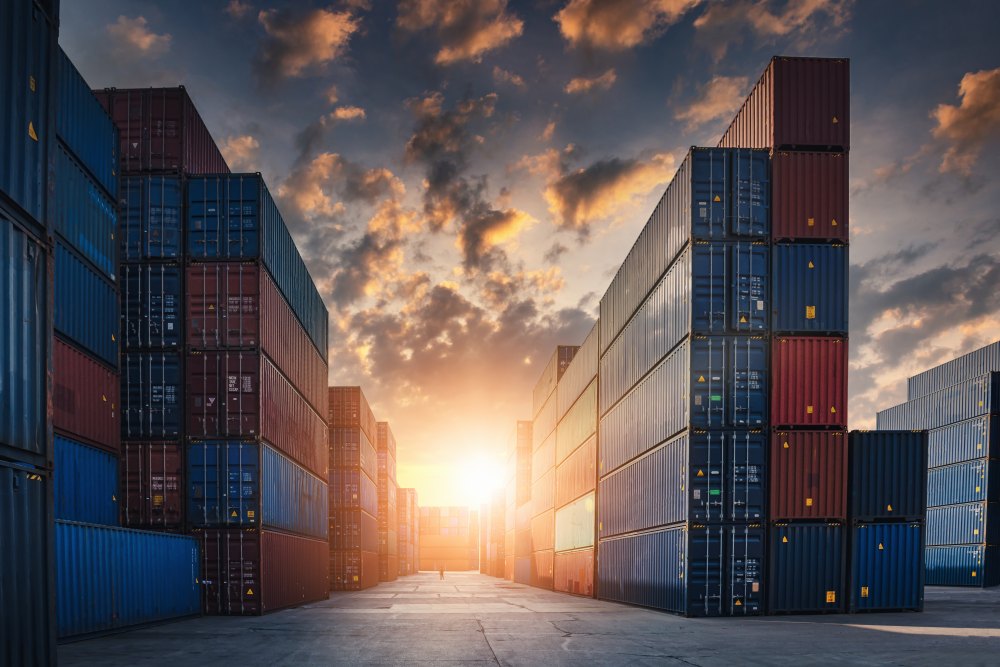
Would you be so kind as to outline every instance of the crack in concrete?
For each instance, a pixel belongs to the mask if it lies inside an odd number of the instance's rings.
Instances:
[[[476,621],[485,641],[492,655],[494,661],[497,665],[501,664],[497,657],[497,656],[487,635],[484,627],[480,619],[477,618]]]

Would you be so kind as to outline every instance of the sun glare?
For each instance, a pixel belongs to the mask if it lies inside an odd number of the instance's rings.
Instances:
[[[470,507],[478,507],[482,504],[490,501],[492,494],[503,486],[504,479],[502,466],[482,456],[477,458],[471,459],[457,469],[460,476],[459,485],[463,498]]]

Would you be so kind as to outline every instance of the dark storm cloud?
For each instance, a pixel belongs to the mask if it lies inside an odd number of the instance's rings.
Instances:
[[[517,16],[507,11],[507,0],[402,0],[399,4],[396,24],[400,29],[410,32],[433,30],[440,46],[435,56],[435,62],[440,65],[447,65],[466,60],[479,61],[486,52],[502,47],[522,34],[524,22]]]

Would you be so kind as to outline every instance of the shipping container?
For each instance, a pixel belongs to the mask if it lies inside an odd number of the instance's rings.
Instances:
[[[179,260],[183,255],[183,220],[182,207],[183,201],[182,182],[178,176],[147,175],[127,175],[122,178],[119,202],[121,257],[122,261]]]
[[[329,473],[329,509],[361,509],[374,516],[378,517],[378,492],[377,483],[364,472],[358,469],[333,467]]]
[[[130,352],[122,356],[121,410],[122,416],[122,438],[126,440],[177,440],[183,433],[183,392],[184,388],[183,355],[179,352],[167,351],[163,352]]]
[[[553,510],[555,506],[555,469],[551,468],[532,485],[532,499],[530,503],[532,510],[532,516],[536,516],[544,512]]]
[[[908,378],[908,400],[912,400],[994,371],[1000,371],[1000,340],[970,352]]]
[[[557,420],[561,421],[569,409],[575,404],[582,393],[587,390],[597,375],[599,361],[598,326],[596,322],[579,348],[557,384]]]
[[[117,526],[119,521],[119,461],[118,456],[57,435],[54,446],[55,457],[52,480],[54,488],[55,518],[60,520]]]
[[[337,386],[328,388],[327,419],[328,424],[331,429],[345,427],[361,428],[370,444],[375,442],[377,437],[376,419],[365,396],[360,387],[354,386]]]
[[[531,570],[530,585],[547,590],[554,590],[554,553],[551,549],[532,552],[531,561]]]
[[[120,324],[117,287],[97,273],[75,253],[58,240],[55,245],[54,318],[55,330],[116,370],[119,363],[118,333]]]
[[[776,523],[770,529],[768,601],[770,613],[805,613],[840,612],[844,611],[845,543],[844,526],[840,523]]]
[[[975,544],[1000,544],[1000,521],[997,520],[1000,504],[993,502],[988,503],[980,501],[946,506],[928,508],[926,518],[926,545],[933,546]]]
[[[597,407],[597,380],[595,378],[557,425],[555,462],[560,464],[574,451],[596,433],[598,420]]]
[[[55,665],[55,629],[53,550],[53,518],[51,482],[48,473],[29,465],[0,459],[0,544],[4,545],[0,552],[0,616],[3,620],[5,635],[19,640],[0,642],[0,663],[7,665]],[[4,3],[2,12],[7,12],[6,7],[13,3]]]
[[[330,427],[329,432],[329,463],[331,470],[335,468],[360,468],[373,482],[377,477],[377,454],[374,446],[365,433],[363,429],[356,427]]]
[[[849,480],[850,515],[853,521],[906,520],[923,521],[928,503],[927,433],[922,431],[851,431],[848,436],[850,469]]]
[[[531,537],[532,551],[540,551],[544,550],[551,551],[554,549],[555,530],[555,510],[550,508],[538,512],[531,520]]]
[[[120,389],[120,375],[57,337],[53,347],[53,361],[52,424],[56,431],[105,450],[117,456],[120,451],[121,413],[117,402]]]
[[[993,415],[987,415],[930,430],[928,434],[928,464],[930,468],[981,458],[1000,458],[1000,417]]]
[[[245,529],[201,529],[193,531],[193,536],[201,544],[202,556],[200,579],[203,589],[202,604],[205,613],[227,615],[258,615],[327,598],[329,589],[328,544],[326,540],[313,539],[269,530]]]
[[[846,334],[848,327],[848,247],[840,244],[799,244],[783,243],[772,247],[773,311],[772,326],[775,331],[785,333]]]
[[[773,339],[772,362],[771,426],[775,427],[798,426],[844,429],[847,423],[847,372],[848,344],[845,338],[817,337],[795,337],[777,336]]]
[[[557,426],[557,405],[556,394],[554,391],[545,402],[542,407],[536,414],[532,424],[532,436],[533,450],[536,451],[553,435]],[[552,455],[554,461],[555,451],[554,452],[555,442],[553,437],[552,442]],[[534,471],[532,475],[538,475]]]
[[[0,454],[17,459],[29,459],[40,466],[47,466],[51,461],[52,453],[48,430],[49,395],[51,376],[52,323],[49,298],[51,281],[50,253],[0,213],[0,264],[5,268],[0,273],[0,297],[6,306],[0,310],[0,425]],[[6,6],[1,11],[9,11]]]
[[[850,60],[842,58],[818,58],[775,56],[746,99],[719,143],[723,147],[764,148],[806,150],[849,150],[850,143]]]
[[[1000,546],[992,545],[964,545],[960,546],[935,546],[926,548],[926,585],[943,586],[963,586],[990,587],[1000,585]]]
[[[927,505],[935,507],[977,501],[1000,502],[1000,462],[988,460],[975,460],[931,469],[927,474]]]
[[[178,530],[184,526],[184,510],[185,480],[182,444],[175,442],[127,442],[122,444],[121,467],[122,485],[120,499],[122,525],[126,527]]]
[[[533,390],[533,403],[532,416],[536,417],[555,390],[558,383],[574,358],[579,346],[558,345],[543,370]],[[552,411],[555,412],[555,404]],[[553,417],[553,424],[556,417]]]
[[[186,536],[80,523],[56,521],[56,540],[58,633],[60,638],[76,637],[112,631],[131,626],[191,616],[199,614],[199,548],[195,539]]]
[[[519,556],[514,558],[514,570],[513,581],[521,584],[530,585],[531,577],[531,560],[530,556]],[[422,569],[428,569],[426,566],[422,565]]]
[[[183,271],[181,267],[162,264],[145,263],[141,264],[122,264],[119,269],[120,277],[122,328],[122,338],[126,349],[175,349],[183,345],[184,305]]]
[[[595,550],[591,548],[571,552],[555,553],[554,558],[554,590],[567,593],[589,597],[594,597],[594,586]]]
[[[590,493],[555,511],[554,542],[554,548],[556,552],[569,551],[593,547],[595,542],[595,498],[594,493]]]
[[[772,434],[768,484],[770,491],[769,519],[774,520],[832,520],[847,521],[848,444],[844,433],[840,431],[780,431]]]
[[[193,178],[188,181],[186,221],[187,256],[194,260],[233,261],[260,259],[289,304],[320,354],[326,359],[328,344],[328,313],[322,298],[290,233],[260,174],[234,174]]]
[[[330,563],[330,590],[339,591],[361,590],[378,585],[378,555],[376,551],[331,551],[329,555]]]
[[[365,510],[330,508],[329,537],[331,550],[355,550],[377,552],[379,539],[377,518]]]
[[[98,185],[60,142],[54,153],[53,184],[50,211],[51,219],[57,233],[86,260],[108,281],[115,283],[118,269],[117,210],[115,200]]]
[[[591,437],[565,460],[558,465],[556,472],[556,482],[554,504],[560,507],[578,497],[595,489],[597,481],[597,440],[596,435]],[[510,530],[514,529],[513,522],[514,510],[508,510],[511,522]]]
[[[193,174],[228,173],[229,168],[184,87],[173,88],[104,89],[93,91],[96,97],[112,118],[120,133],[120,161],[122,174],[129,175],[141,172],[159,172]]]
[[[118,190],[118,160],[119,140],[118,131],[111,118],[92,93],[90,87],[64,51],[60,46],[57,50],[58,89],[56,113],[56,134],[102,188],[106,196],[116,197]]]
[[[847,153],[779,151],[773,154],[771,159],[772,201],[772,239],[777,240],[819,240],[848,242],[849,159]]]
[[[540,446],[533,452],[531,460],[532,484],[537,483],[542,477],[551,472],[556,462],[556,433],[552,431]],[[534,489],[531,495],[535,496]]]
[[[886,523],[863,523],[855,525],[852,530],[850,551],[849,612],[871,611],[895,611],[908,610],[921,611],[923,607],[924,571],[924,526],[917,522],[890,522]]]
[[[893,407],[877,412],[877,429],[934,429],[983,415],[1000,413],[1000,372],[993,372],[973,379],[964,381]]]

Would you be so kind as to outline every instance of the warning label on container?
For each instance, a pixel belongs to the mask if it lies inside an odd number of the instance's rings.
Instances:
[[[861,588],[861,598],[865,598],[869,597],[869,587],[865,586],[864,586],[862,587]]]
[[[805,308],[805,319],[815,319],[816,315],[816,307],[813,305],[807,305]]]
[[[826,591],[826,602],[829,603],[835,603],[836,601],[836,592],[834,591]]]
[[[815,224],[815,219],[811,217],[807,219],[807,224],[809,227],[813,227]]]

